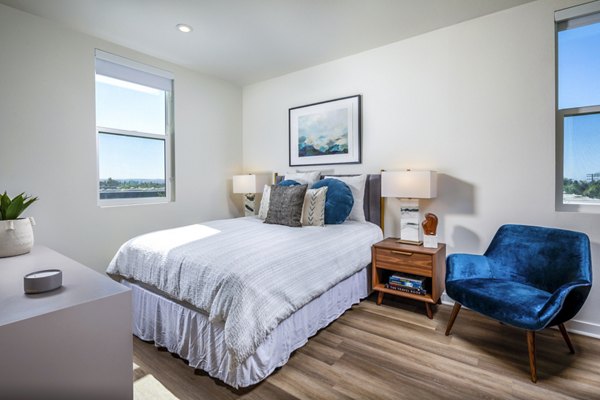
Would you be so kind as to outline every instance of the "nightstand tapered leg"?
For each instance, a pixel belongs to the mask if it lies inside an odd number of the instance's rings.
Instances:
[[[376,303],[377,305],[381,305],[383,298],[384,293],[380,291],[381,292],[378,292],[377,302]]]
[[[426,302],[425,304],[426,310],[427,315],[429,319],[433,319],[432,305],[431,304]]]

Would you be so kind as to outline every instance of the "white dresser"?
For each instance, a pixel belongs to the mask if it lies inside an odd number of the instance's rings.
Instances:
[[[129,289],[105,276],[46,247],[35,246],[30,254],[0,259],[0,399],[132,399],[132,356],[131,295]],[[23,276],[34,271],[55,268],[63,271],[63,287],[54,291],[41,294],[25,295],[23,288]]]

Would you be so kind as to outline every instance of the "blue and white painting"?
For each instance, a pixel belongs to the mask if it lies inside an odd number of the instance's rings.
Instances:
[[[289,148],[290,166],[323,165],[361,163],[361,95],[356,95],[297,107],[289,108]]]
[[[320,156],[340,154],[348,154],[348,109],[344,108],[323,112],[300,116],[298,119],[298,157]]]

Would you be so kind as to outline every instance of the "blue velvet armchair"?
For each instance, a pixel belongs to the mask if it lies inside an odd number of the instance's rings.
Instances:
[[[533,382],[537,381],[535,354],[535,332],[557,324],[570,352],[575,352],[563,323],[575,316],[585,302],[592,285],[592,271],[589,238],[582,233],[558,229],[523,225],[504,225],[499,229],[484,255],[454,254],[447,257],[446,293],[456,301],[446,331],[448,336],[462,305],[482,314],[512,326],[527,330],[531,378]]]

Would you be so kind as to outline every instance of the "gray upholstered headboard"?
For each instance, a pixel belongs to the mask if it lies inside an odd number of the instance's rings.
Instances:
[[[381,208],[381,174],[368,174],[365,186],[364,207],[365,216],[366,220],[375,224],[381,227],[383,226]],[[284,177],[283,175],[275,175],[275,182],[278,183],[282,181]],[[351,175],[329,175],[332,176],[356,176],[357,174]]]

